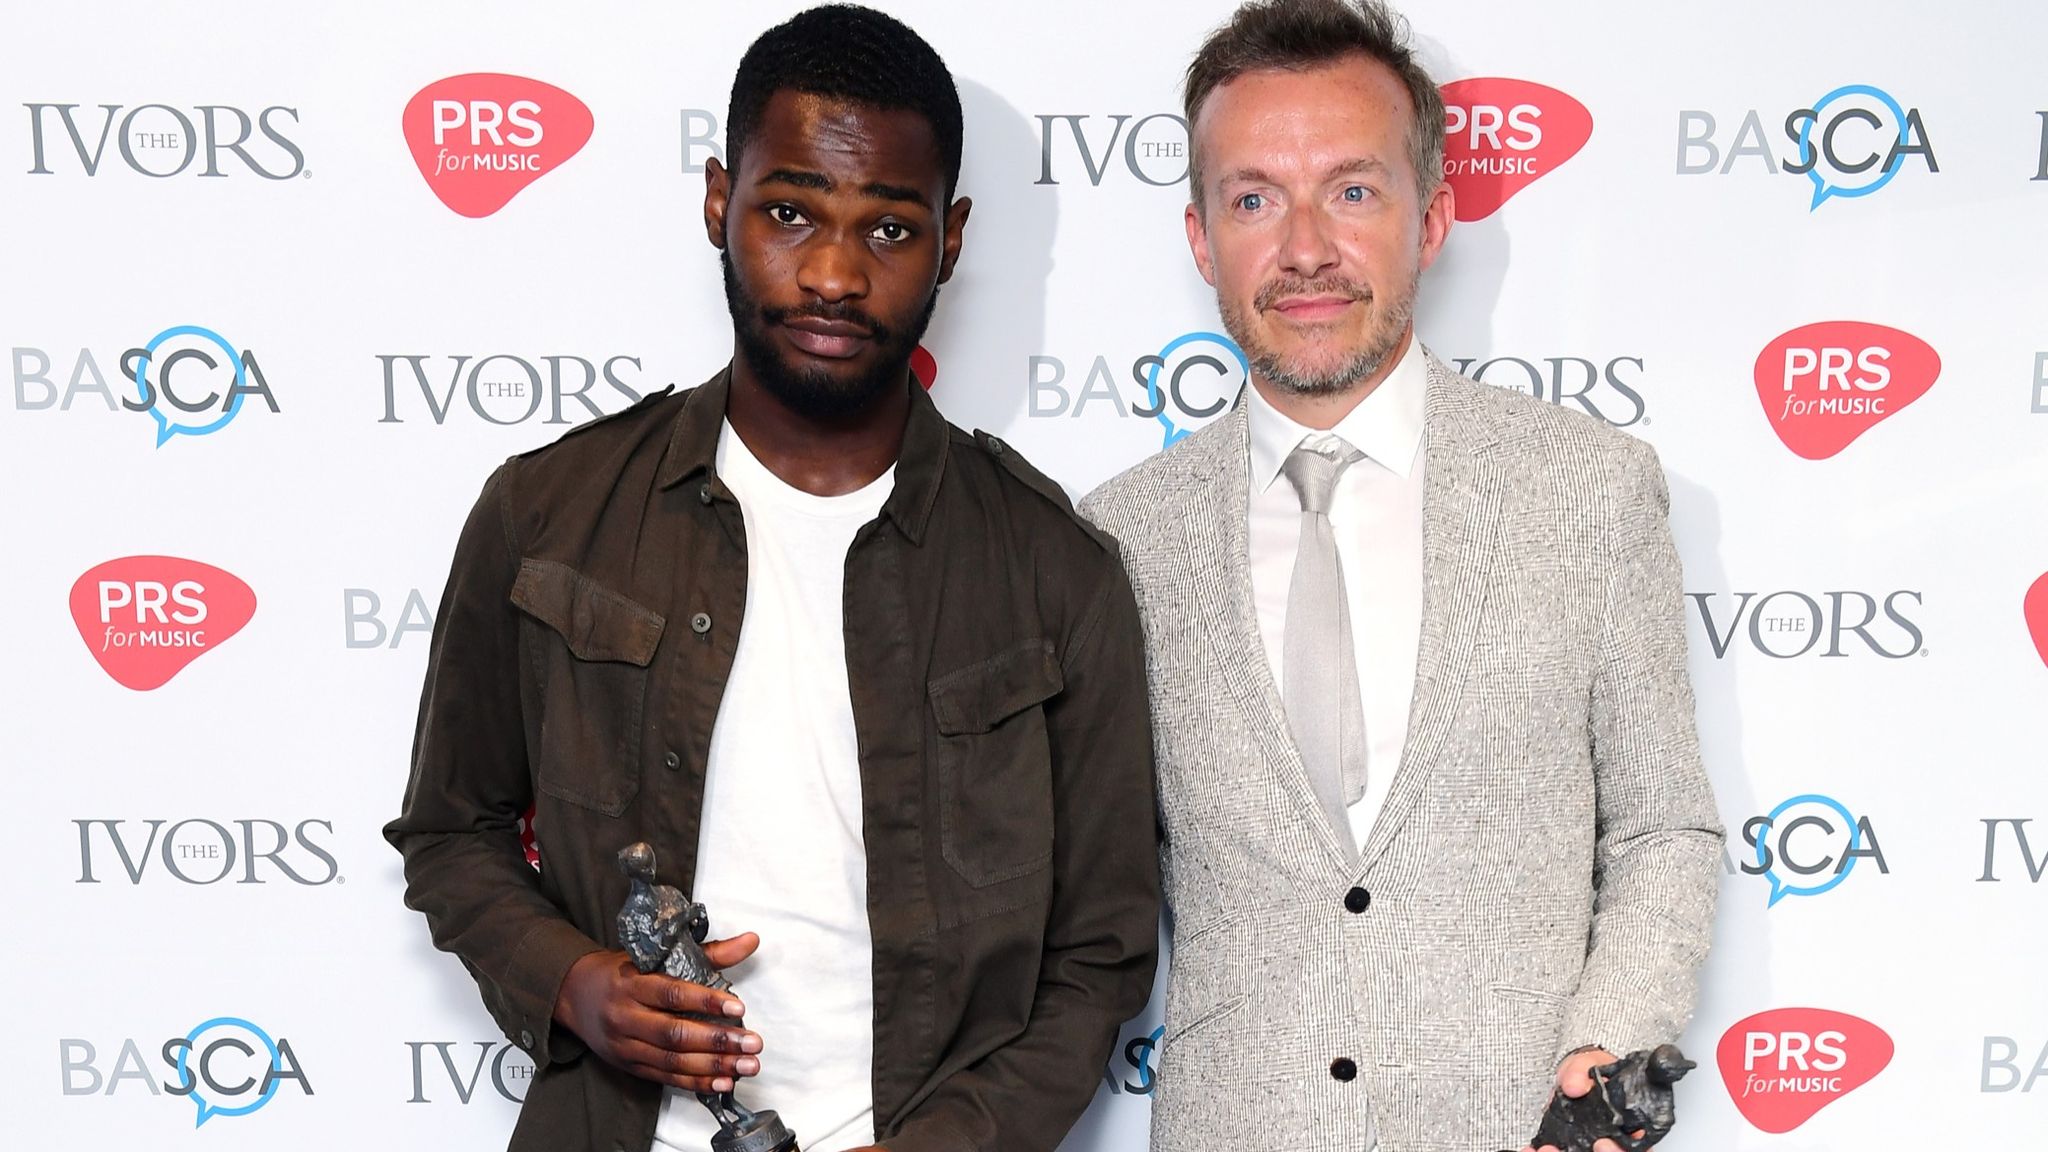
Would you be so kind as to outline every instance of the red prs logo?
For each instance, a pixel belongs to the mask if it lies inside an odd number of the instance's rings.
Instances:
[[[251,619],[257,602],[249,585],[224,570],[194,561],[165,556],[131,556],[105,562],[87,571],[73,584],[69,600],[72,616],[89,651],[110,677],[127,688],[144,692],[162,686],[199,657],[234,635]]]
[[[564,90],[534,79],[498,73],[471,73],[447,78],[424,87],[408,102],[402,117],[403,131],[414,160],[433,192],[447,207],[465,217],[478,218],[496,213],[524,188],[573,157],[588,142],[594,127],[589,107]]]
[[[1874,1024],[1844,1013],[1814,1008],[1782,1008],[1759,1013],[1736,1023],[1723,1036],[1716,1051],[1722,1078],[1741,1114],[1756,1128],[1778,1135],[1798,1128],[1823,1108],[1873,1079],[1889,1064],[1895,1048],[1892,1039]]]
[[[1446,122],[1444,176],[1455,192],[1455,219],[1470,223],[1491,215],[1520,190],[1567,162],[1587,144],[1593,127],[1590,112],[1572,97],[1559,90],[1525,80],[1502,78],[1469,78],[1441,86]]]
[[[1805,325],[1782,334],[1763,349],[1754,366],[1754,380],[1764,412],[1781,441],[1800,458],[1822,461],[1839,453],[1868,430],[1916,401],[1929,390],[1941,371],[1940,357],[1930,345],[1905,331],[1857,321],[1832,321]]]

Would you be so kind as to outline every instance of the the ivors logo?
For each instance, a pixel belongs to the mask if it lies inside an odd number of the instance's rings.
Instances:
[[[474,73],[445,78],[425,87],[410,100],[403,113],[403,131],[416,164],[436,196],[448,207],[464,217],[479,218],[495,213],[524,188],[574,156],[591,137],[594,122],[589,108],[569,92],[540,81],[505,74]]]
[[[169,556],[131,556],[105,562],[87,571],[74,583],[69,599],[72,616],[89,651],[113,680],[133,690],[146,691],[162,686],[202,654],[236,634],[253,616],[256,602],[252,588],[229,572],[203,563]]]
[[[1593,127],[1589,110],[1566,93],[1531,81],[1502,78],[1468,78],[1441,86],[1446,118],[1444,176],[1455,192],[1455,218],[1464,223],[1490,216],[1521,189],[1570,160],[1587,143]]]
[[[1942,364],[1936,351],[1924,341],[1898,329],[1856,321],[1831,321],[1806,325],[1782,334],[1765,347],[1755,362],[1754,380],[1765,415],[1783,443],[1802,459],[1819,460],[1833,457],[1877,423],[1893,415],[1925,394],[1939,375]]]
[[[1873,1079],[1889,1064],[1895,1048],[1892,1039],[1876,1025],[1845,1013],[1813,1008],[1784,1008],[1758,1013],[1737,1023],[1722,1036],[1717,1053],[1721,1075],[1739,1111],[1753,1126],[1766,1133],[1781,1134],[1798,1128],[1824,1107]]]

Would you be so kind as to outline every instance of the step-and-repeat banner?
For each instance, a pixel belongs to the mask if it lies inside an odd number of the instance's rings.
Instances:
[[[48,1149],[486,1148],[505,1139],[532,1064],[492,1028],[467,977],[402,904],[399,860],[378,835],[399,804],[430,628],[458,525],[493,464],[659,388],[700,382],[729,356],[730,325],[700,215],[704,161],[720,155],[731,74],[747,42],[796,6],[376,3],[8,4],[0,16],[0,494],[10,626],[0,694],[9,842],[0,973],[12,997],[0,1063],[10,1147]],[[2048,10],[2032,3],[1740,2],[1705,13],[1660,4],[1416,0],[1408,10],[1445,95],[1458,220],[1419,308],[1424,342],[1469,375],[1592,415],[1656,445],[1670,476],[1703,738],[1729,837],[1720,917],[1670,1151],[2048,1147],[2048,764],[2048,82],[2039,63]],[[1026,7],[890,0],[954,68],[966,112],[967,247],[927,342],[935,398],[955,422],[1000,433],[1077,494],[1216,417],[1244,377],[1183,242],[1187,142],[1176,81],[1228,0],[1046,0]],[[1141,1149],[1159,1064],[1157,1004],[1120,1037],[1071,1150]]]

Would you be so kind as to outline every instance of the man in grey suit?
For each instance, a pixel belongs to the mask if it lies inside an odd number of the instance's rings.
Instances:
[[[1436,87],[1407,49],[1404,24],[1372,0],[1270,0],[1247,5],[1208,39],[1188,73],[1185,100],[1193,147],[1187,231],[1195,260],[1251,366],[1251,383],[1229,415],[1101,487],[1082,510],[1121,539],[1146,633],[1173,942],[1161,1076],[1153,1107],[1154,1152],[1239,1152],[1246,1148],[1463,1152],[1524,1146],[1553,1090],[1582,1096],[1591,1066],[1677,1037],[1690,1016],[1711,931],[1722,830],[1698,750],[1666,485],[1651,448],[1591,418],[1457,376],[1415,341],[1411,311],[1420,274],[1439,254],[1453,218],[1452,191],[1441,183],[1444,112]]]

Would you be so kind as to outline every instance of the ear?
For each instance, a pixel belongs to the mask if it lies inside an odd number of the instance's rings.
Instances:
[[[1216,282],[1212,255],[1201,210],[1197,205],[1191,202],[1184,210],[1184,223],[1188,241],[1195,264],[1205,281],[1213,287]]]
[[[937,282],[941,284],[946,283],[952,275],[962,248],[965,227],[971,212],[972,203],[969,197],[957,197],[947,208],[943,227],[942,256]]]
[[[708,239],[715,248],[724,250],[726,231],[725,224],[731,188],[731,176],[727,169],[716,158],[707,158],[705,166],[705,192],[703,215]]]
[[[1423,212],[1419,270],[1427,269],[1434,263],[1443,248],[1454,219],[1455,211],[1454,191],[1448,182],[1439,182]]]

